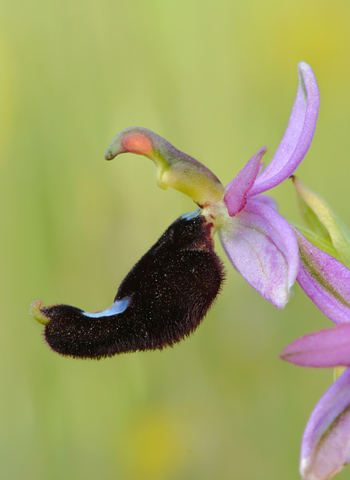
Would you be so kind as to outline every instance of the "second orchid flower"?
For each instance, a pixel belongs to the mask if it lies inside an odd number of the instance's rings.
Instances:
[[[339,326],[323,330],[301,337],[285,348],[281,355],[282,360],[301,366],[319,368],[336,368],[336,380],[318,402],[308,421],[303,437],[301,449],[300,470],[302,477],[306,480],[331,480],[350,460],[350,269],[350,244],[348,231],[341,221],[324,200],[305,186],[298,179],[294,178],[295,185],[302,214],[308,228],[302,231],[310,241],[298,233],[301,255],[301,265],[298,276],[298,281],[320,310]]]

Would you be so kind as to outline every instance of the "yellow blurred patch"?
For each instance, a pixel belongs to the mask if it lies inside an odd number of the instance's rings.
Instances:
[[[322,0],[297,0],[289,3],[270,0],[266,2],[255,2],[255,6],[252,10],[251,29],[254,34],[252,39],[248,39],[247,48],[253,50],[254,56],[246,52],[246,56],[264,64],[269,63],[276,65],[276,75],[280,72],[289,75],[291,67],[295,65],[302,60],[308,62],[315,70],[334,75],[330,67],[347,58],[350,33],[348,23],[350,8],[347,2]],[[258,37],[260,42],[255,42]]]
[[[123,443],[118,449],[118,462],[130,479],[155,480],[169,478],[175,478],[186,462],[186,442],[181,433],[176,419],[169,416],[161,412],[151,411],[127,426],[127,430],[123,436]]]

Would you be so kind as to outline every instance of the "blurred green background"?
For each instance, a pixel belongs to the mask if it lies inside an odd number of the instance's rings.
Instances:
[[[110,306],[122,278],[176,217],[195,208],[191,200],[175,191],[157,189],[152,162],[142,157],[125,155],[110,163],[103,160],[105,150],[117,132],[132,125],[146,126],[207,165],[226,185],[262,145],[268,145],[267,160],[271,159],[286,126],[297,88],[297,64],[301,59],[313,66],[323,99],[314,142],[297,174],[311,188],[324,196],[350,226],[349,198],[350,54],[350,4],[345,0],[244,1],[232,0],[113,0],[2,0],[0,7],[0,172],[1,200],[0,477],[7,480],[174,479],[298,479],[299,446],[305,423],[315,404],[332,380],[332,372],[307,370],[284,364],[276,356],[295,337],[331,325],[296,285],[294,297],[284,311],[278,311],[249,287],[227,262],[227,280],[221,296],[195,335],[183,343],[161,352],[124,355],[98,362],[67,359],[52,353],[42,340],[42,327],[28,315],[30,302],[39,298],[47,305],[64,301],[92,312]],[[272,191],[285,217],[300,221],[292,185],[288,181]],[[350,478],[349,466],[339,478]]]

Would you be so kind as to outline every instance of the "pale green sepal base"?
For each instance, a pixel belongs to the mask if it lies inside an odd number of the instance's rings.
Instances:
[[[319,241],[324,241],[331,244],[338,255],[331,254],[341,261],[347,268],[350,268],[350,236],[349,232],[343,223],[333,211],[324,199],[304,185],[297,177],[293,176],[293,181],[296,191],[301,213],[305,222],[315,235],[314,240],[309,240],[317,246],[314,241],[315,237]]]
[[[304,227],[302,227],[298,224],[290,221],[290,223],[306,237],[311,243],[321,250],[337,259],[337,260],[341,261],[340,257],[338,253],[335,249],[330,240],[328,241],[323,238],[321,238],[315,233]]]

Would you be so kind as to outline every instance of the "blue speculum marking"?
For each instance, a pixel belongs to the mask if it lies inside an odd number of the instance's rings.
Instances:
[[[191,220],[191,219],[195,218],[200,215],[201,209],[202,208],[199,208],[195,210],[196,211],[185,213],[187,214],[183,214],[180,218],[187,220]]]
[[[119,314],[124,312],[127,308],[130,302],[130,297],[129,299],[128,297],[121,300],[116,300],[113,304],[112,306],[105,310],[100,312],[92,313],[83,312],[83,316],[84,315],[91,318],[96,318],[107,317]]]

